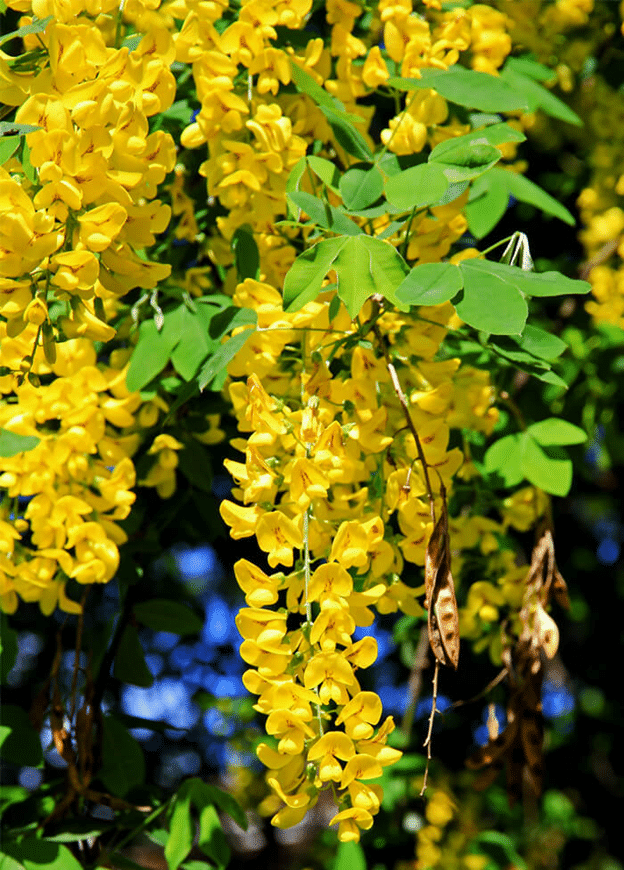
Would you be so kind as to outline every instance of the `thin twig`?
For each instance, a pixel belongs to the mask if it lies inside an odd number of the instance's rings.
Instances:
[[[500,684],[508,673],[507,668],[503,668],[487,685],[487,686],[471,698],[462,700],[455,701],[451,706],[454,709],[458,707],[473,703],[488,695],[490,691]]]
[[[430,764],[432,757],[432,735],[434,719],[437,709],[438,678],[439,672],[439,662],[436,658],[433,679],[433,686],[432,705],[429,719],[427,735],[423,745],[427,750],[427,759],[420,796],[423,796],[426,790]]]

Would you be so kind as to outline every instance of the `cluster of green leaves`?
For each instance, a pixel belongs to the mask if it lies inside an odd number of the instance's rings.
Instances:
[[[320,89],[307,73],[292,64],[296,86],[317,101],[343,147],[360,161],[342,172],[330,161],[315,155],[303,157],[290,176],[286,193],[292,213],[290,223],[301,225],[302,212],[323,238],[299,255],[287,275],[284,286],[285,309],[294,311],[316,297],[324,289],[328,272],[335,271],[337,293],[354,319],[372,294],[384,298],[403,311],[414,305],[428,305],[451,301],[461,319],[471,327],[491,335],[522,336],[528,315],[527,297],[588,293],[587,282],[569,280],[558,273],[534,274],[509,265],[482,260],[465,261],[456,266],[447,262],[410,267],[403,254],[386,240],[400,230],[408,237],[411,223],[417,211],[452,201],[472,183],[468,211],[470,228],[479,239],[492,230],[506,210],[511,195],[569,223],[575,222],[567,209],[532,181],[500,166],[501,151],[495,146],[525,140],[524,135],[503,121],[500,114],[472,115],[475,131],[440,143],[427,154],[402,159],[382,148],[375,156],[357,131],[341,103]],[[522,59],[510,59],[499,78],[456,66],[445,70],[425,69],[421,80],[390,78],[388,86],[400,91],[434,87],[441,95],[457,105],[495,114],[530,106],[579,124],[577,116],[535,80],[552,75],[545,67]],[[372,235],[372,220],[381,216],[393,218],[379,235]],[[340,206],[329,204],[329,192],[343,200]],[[354,217],[369,219],[364,228],[354,221]],[[307,181],[314,193],[301,189]]]

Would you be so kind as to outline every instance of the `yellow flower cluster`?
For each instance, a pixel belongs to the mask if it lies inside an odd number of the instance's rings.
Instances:
[[[326,4],[326,18],[330,28],[329,46],[315,35],[302,47],[276,48],[277,28],[301,29],[311,8],[310,0],[252,0],[243,2],[237,19],[224,28],[217,26],[224,10],[219,3],[174,2],[166,10],[183,21],[175,38],[176,60],[191,64],[201,106],[194,120],[184,131],[180,140],[187,149],[207,144],[208,156],[199,170],[207,179],[209,196],[214,197],[228,210],[226,215],[217,219],[214,237],[206,243],[209,254],[222,265],[230,264],[221,241],[230,242],[236,229],[245,223],[252,226],[261,257],[263,278],[277,288],[296,255],[288,234],[275,228],[275,219],[286,212],[285,192],[288,175],[314,139],[323,145],[320,153],[350,163],[323,114],[307,94],[292,93],[292,63],[296,64],[345,105],[345,109],[362,120],[361,132],[367,137],[373,111],[359,102],[389,78],[388,59],[402,75],[419,77],[421,68],[446,68],[464,57],[474,69],[496,74],[511,49],[505,14],[483,4],[441,12],[435,2],[425,18],[410,0],[380,2],[374,11],[373,26],[361,26],[362,7],[348,0],[332,0]],[[380,134],[387,149],[401,155],[418,153],[426,146],[469,131],[469,126],[450,116],[447,102],[433,90],[414,91]],[[414,262],[434,262],[446,255],[468,226],[462,211],[465,201],[461,200],[419,213],[411,226],[408,256]],[[393,244],[401,244],[401,235],[390,238]]]
[[[169,224],[171,208],[155,198],[158,186],[175,163],[175,143],[163,130],[149,131],[149,117],[166,110],[173,101],[177,84],[169,68],[174,56],[172,37],[164,28],[150,30],[133,49],[111,47],[117,4],[100,0],[95,2],[36,0],[31,4],[16,0],[7,5],[26,13],[21,24],[53,16],[43,31],[24,37],[32,61],[16,70],[12,57],[0,51],[0,101],[18,107],[14,123],[32,128],[25,138],[33,174],[30,179],[21,163],[14,157],[0,173],[0,313],[8,322],[8,334],[15,336],[31,322],[41,328],[37,336],[59,330],[62,337],[108,341],[116,334],[109,320],[119,298],[135,288],[151,289],[170,274],[169,265],[148,260],[142,253]],[[52,317],[49,306],[60,302]]]
[[[65,582],[71,577],[81,584],[106,583],[115,575],[119,561],[118,545],[127,539],[117,522],[127,517],[134,501],[135,470],[130,456],[138,443],[138,435],[121,435],[118,430],[133,426],[135,412],[141,400],[138,394],[129,394],[125,385],[125,370],[112,353],[110,366],[98,366],[92,342],[75,338],[61,344],[54,364],[48,366],[40,349],[32,365],[47,384],[34,385],[28,378],[18,385],[14,374],[0,378],[0,392],[4,397],[13,393],[14,401],[0,404],[0,427],[8,432],[40,439],[33,449],[0,459],[0,486],[3,491],[1,511],[0,592],[3,611],[14,612],[19,599],[38,602],[43,613],[50,614],[57,605],[67,612],[79,612],[80,606],[65,595]],[[32,346],[37,326],[29,325],[16,338],[7,337],[4,323],[0,325],[0,364],[6,369],[17,368]]]
[[[328,319],[334,293],[329,291],[294,314],[283,312],[280,293],[268,284],[248,278],[237,286],[233,302],[257,311],[259,327],[228,369],[235,379],[228,387],[241,432],[250,433],[232,444],[244,454],[244,461],[225,461],[238,487],[233,492],[240,503],[224,500],[220,511],[234,538],[255,537],[271,569],[287,568],[271,575],[242,559],[234,569],[248,604],[236,620],[243,639],[240,655],[252,666],[243,679],[248,689],[259,696],[257,709],[268,716],[266,726],[277,745],[261,744],[257,754],[270,769],[268,780],[276,796],[264,805],[278,827],[294,824],[315,804],[320,790],[331,786],[341,807],[335,818],[341,840],[355,839],[370,826],[380,800],[379,788],[365,783],[399,755],[385,743],[394,726],[390,718],[375,731],[382,714],[378,696],[361,689],[355,672],[373,664],[377,654],[374,638],[352,639],[356,627],[372,624],[373,612],[423,614],[416,597],[424,591],[399,580],[405,560],[422,566],[433,527],[425,480],[414,436],[407,428],[382,348],[378,346],[371,327],[361,326],[361,341],[353,346],[355,328],[343,306]],[[462,371],[458,360],[434,361],[453,309],[446,305],[420,309],[420,317],[384,311],[376,321],[398,369],[436,493],[441,481],[449,491],[464,456],[458,448],[449,448],[449,418],[456,427],[493,428],[492,388],[473,370]],[[368,302],[361,315],[363,325],[373,312]],[[289,627],[287,614],[296,615],[296,626]]]

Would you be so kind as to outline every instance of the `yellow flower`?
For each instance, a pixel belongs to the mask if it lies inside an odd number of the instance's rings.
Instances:
[[[275,568],[278,564],[293,566],[293,547],[302,548],[302,532],[290,518],[280,511],[273,511],[262,515],[255,531],[260,549],[269,554],[267,559],[270,566]]]
[[[346,733],[355,740],[370,738],[374,732],[373,725],[377,724],[382,715],[382,706],[381,701],[376,693],[368,691],[361,691],[356,694],[342,709],[335,721],[336,726],[344,723]]]
[[[337,758],[347,761],[356,753],[353,742],[346,734],[335,731],[330,731],[322,736],[310,749],[307,756],[309,761],[318,761],[318,776],[321,782],[334,781],[338,783],[342,779],[343,769]]]
[[[355,684],[355,677],[351,667],[342,654],[335,652],[320,652],[315,654],[306,667],[304,674],[304,684],[306,688],[314,688],[320,685],[319,694],[321,702],[325,705],[329,704],[332,700],[341,705],[348,703],[349,699],[347,688]]]
[[[338,837],[341,842],[358,842],[360,838],[360,829],[369,830],[373,824],[373,815],[368,811],[358,807],[351,807],[336,814],[329,822],[330,826],[337,823],[339,824]]]

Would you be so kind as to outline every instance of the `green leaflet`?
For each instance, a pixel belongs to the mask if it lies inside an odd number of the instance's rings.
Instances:
[[[486,143],[471,142],[467,143],[452,142],[454,147],[445,148],[442,152],[437,152],[435,147],[429,156],[429,162],[438,164],[442,166],[447,181],[454,184],[470,180],[484,173],[498,162],[501,157],[500,151],[493,146]],[[446,146],[450,143],[442,143]]]
[[[152,599],[135,605],[133,610],[134,615],[139,622],[155,631],[163,631],[178,634],[183,636],[197,633],[202,630],[203,620],[183,603],[166,599]]]
[[[422,163],[401,171],[387,179],[385,186],[386,196],[393,210],[404,211],[410,211],[414,208],[420,208],[438,202],[449,187],[449,181],[445,174],[445,165],[434,163]]]
[[[0,432],[0,457],[11,457],[23,452],[30,451],[40,443],[40,439],[35,436],[26,436],[15,433],[1,427]]]
[[[310,218],[312,222],[332,232],[348,235],[358,235],[362,233],[361,228],[342,212],[342,210],[304,191],[294,191],[287,194],[290,201],[299,209],[303,210]]]
[[[220,868],[225,868],[229,860],[230,854],[215,807],[228,814],[243,828],[247,829],[247,821],[244,813],[234,798],[219,789],[196,778],[186,780],[181,784],[175,797],[170,820],[170,832],[165,847],[165,856],[170,870],[176,870],[189,854],[195,839],[195,825],[193,815],[197,814],[199,823],[198,828],[198,847]]]
[[[81,870],[82,866],[67,847],[62,844],[48,841],[37,837],[29,836],[17,843],[13,842],[3,842],[3,850],[16,864],[4,861],[4,855],[0,856],[0,867],[4,870],[15,870],[15,866],[26,870]]]
[[[234,232],[231,243],[231,247],[235,256],[235,264],[240,282],[248,278],[258,279],[260,259],[258,247],[255,241],[251,227],[246,224],[238,227]]]
[[[396,290],[397,299],[410,305],[434,305],[441,304],[453,298],[463,287],[462,275],[456,265],[449,263],[432,263],[420,265],[412,269]]]
[[[24,766],[38,767],[42,765],[43,759],[41,744],[38,734],[30,722],[27,712],[20,707],[3,704],[2,713],[2,721],[0,725],[0,757],[18,766]]]
[[[351,167],[340,177],[339,188],[345,205],[348,209],[355,210],[364,209],[376,202],[383,195],[384,181],[379,169],[375,165],[365,164],[360,164]]]
[[[229,343],[221,346],[220,341],[225,334],[236,327],[256,323],[256,315],[248,309],[241,309],[231,305],[229,297],[207,297],[204,304],[196,304],[193,311],[184,303],[164,313],[163,324],[160,331],[153,319],[144,321],[139,328],[139,339],[132,355],[126,378],[126,385],[131,392],[143,389],[171,362],[175,370],[188,383],[199,375],[202,385],[198,388],[202,390],[229,361],[228,352],[223,350]],[[214,371],[208,379],[199,373],[213,362]],[[242,346],[243,341],[239,339],[238,347]]]
[[[499,77],[471,70],[456,64],[444,70],[430,68],[421,70],[421,79],[410,79],[399,77],[391,77],[386,84],[399,90],[434,89],[442,96],[451,102],[485,112],[500,112],[527,109],[527,102],[524,96]]]
[[[22,38],[26,35],[40,33],[45,31],[49,23],[53,20],[53,16],[48,16],[42,19],[34,17],[32,21],[16,30],[0,37],[0,46],[15,38]]]
[[[523,295],[514,283],[487,268],[472,269],[469,265],[471,261],[467,260],[460,263],[463,281],[463,294],[455,300],[454,304],[458,315],[462,320],[477,329],[491,334],[504,335],[520,334],[523,330],[528,314],[528,306]],[[489,266],[486,261],[479,261]]]
[[[568,494],[572,481],[572,463],[562,446],[583,443],[586,439],[586,432],[568,422],[555,417],[530,425],[526,431],[505,436],[494,443],[485,454],[485,469],[487,473],[499,475],[506,487],[514,487],[525,479],[534,485],[553,495],[564,496]]]
[[[339,144],[350,154],[361,160],[371,159],[373,155],[364,137],[354,125],[363,121],[360,117],[347,112],[341,102],[332,96],[323,88],[303,69],[295,63],[291,61],[292,78],[295,85],[300,92],[306,94],[313,99],[325,116],[333,131]]]
[[[117,796],[123,797],[133,788],[142,784],[145,777],[145,762],[142,748],[137,741],[120,721],[111,716],[104,716],[102,723],[103,731],[102,754],[102,766],[97,775],[108,791]]]
[[[153,677],[145,661],[145,655],[139,637],[137,628],[128,622],[124,629],[116,656],[113,673],[115,677],[124,682],[147,689],[153,685]]]
[[[526,59],[509,58],[499,77],[512,88],[525,96],[528,107],[531,112],[541,109],[548,115],[576,126],[582,126],[583,122],[575,112],[548,90],[537,82],[533,73],[537,66],[529,67]]]
[[[223,344],[221,344],[205,363],[197,375],[197,382],[199,390],[202,391],[221,373],[238,352],[254,333],[255,329],[245,330],[230,338]]]
[[[355,236],[323,240],[299,256],[287,274],[284,284],[284,306],[286,310],[297,310],[317,296],[330,269],[336,270],[338,294],[345,304],[351,317],[355,318],[369,296],[378,293],[402,308],[401,302],[396,298],[394,290],[402,281],[407,271],[404,260],[391,244],[361,233]]]
[[[338,847],[337,853],[332,866],[332,870],[366,870],[366,861],[364,852],[361,845],[355,842],[341,842]]]

